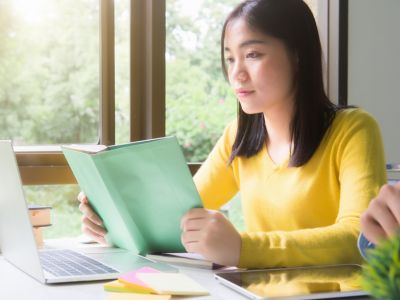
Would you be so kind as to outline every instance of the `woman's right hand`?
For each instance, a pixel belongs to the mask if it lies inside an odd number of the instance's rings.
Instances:
[[[105,236],[107,232],[103,225],[103,223],[99,216],[95,213],[91,207],[87,197],[83,192],[80,192],[77,198],[80,203],[79,206],[79,210],[83,213],[82,220],[82,225],[81,229],[83,233],[87,235],[95,241],[101,244],[107,244],[106,239],[105,241]]]
[[[382,240],[392,237],[400,231],[400,182],[393,186],[386,184],[381,189],[377,197],[371,201],[366,211],[361,216],[361,229],[367,239],[375,244],[376,244]]]

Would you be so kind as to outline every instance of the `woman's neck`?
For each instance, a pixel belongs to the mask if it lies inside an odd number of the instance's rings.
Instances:
[[[272,107],[268,112],[264,112],[264,118],[266,127],[268,134],[267,146],[278,147],[290,146],[292,142],[292,137],[290,127],[291,122],[293,114],[293,105],[291,104],[289,105],[285,105]]]

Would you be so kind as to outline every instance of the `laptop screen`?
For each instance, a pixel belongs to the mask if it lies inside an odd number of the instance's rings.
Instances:
[[[0,238],[1,252],[5,258],[20,269],[44,282],[44,275],[41,267],[27,208],[15,154],[12,146],[11,141],[0,141]]]
[[[283,298],[296,297],[296,299],[317,299],[312,297],[314,294],[319,300],[321,295],[326,294],[324,298],[330,298],[329,295],[336,297],[342,295],[350,295],[354,292],[359,291],[361,295],[366,293],[360,291],[359,282],[361,271],[361,267],[357,265],[342,265],[338,266],[310,267],[278,269],[226,272],[217,273],[216,277],[224,283],[251,298]]]

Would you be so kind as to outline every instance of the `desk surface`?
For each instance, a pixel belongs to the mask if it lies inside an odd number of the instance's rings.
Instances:
[[[16,299],[42,300],[52,299],[63,300],[106,300],[108,295],[103,289],[103,282],[78,283],[74,283],[51,285],[44,285],[19,270],[9,263],[0,255],[0,291],[1,299],[13,300]],[[180,300],[189,299],[201,299],[207,300],[211,299],[232,300],[244,300],[249,298],[244,297],[232,290],[220,284],[214,279],[212,270],[208,270],[184,267],[178,267],[181,272],[186,274],[209,290],[211,296],[203,297],[181,297],[175,298]],[[350,299],[370,299],[367,297],[358,297]]]
[[[108,294],[103,289],[103,282],[79,283],[48,285],[44,285],[20,271],[0,257],[0,291],[1,299],[14,299],[45,300],[49,299],[66,300],[95,300],[106,299]],[[180,268],[181,272],[187,274],[193,279],[207,288],[210,292],[211,296],[205,297],[190,297],[186,298],[182,297],[176,299],[227,299],[234,300],[245,299],[235,292],[219,284],[214,278],[211,270],[201,270],[190,268]]]
[[[63,300],[107,300],[107,294],[103,289],[102,283],[97,282],[87,283],[60,284],[56,285],[44,285],[35,280],[19,270],[0,257],[0,289],[1,299],[13,300],[16,299],[42,300],[52,299]],[[175,298],[180,300],[189,299],[201,299],[207,300],[211,299],[232,300],[245,300],[247,298],[218,283],[213,277],[213,272],[210,270],[206,270],[190,268],[179,268],[181,272],[186,274],[205,287],[210,291],[210,296],[204,297],[183,297]],[[353,299],[370,299],[367,297],[358,297]]]

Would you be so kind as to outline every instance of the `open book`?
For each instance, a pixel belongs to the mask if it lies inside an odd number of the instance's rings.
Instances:
[[[180,147],[175,136],[156,139],[106,147],[90,145],[86,147],[82,145],[63,146],[63,152],[81,188],[88,198],[93,208],[101,217],[108,232],[107,241],[116,246],[134,251],[140,254],[145,254],[155,252],[185,252],[180,240],[181,233],[180,222],[183,215],[190,209],[196,207],[203,207]]]

